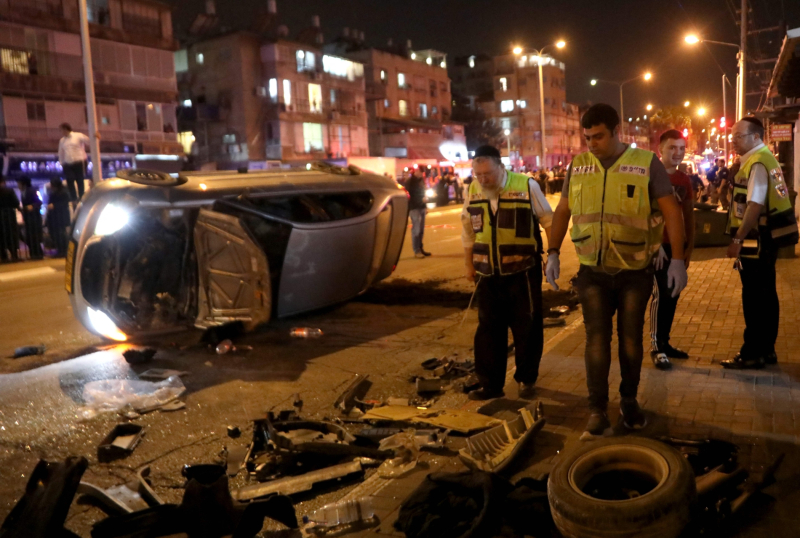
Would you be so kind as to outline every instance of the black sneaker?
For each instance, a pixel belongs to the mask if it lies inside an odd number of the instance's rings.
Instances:
[[[524,383],[520,382],[519,385],[519,393],[518,391],[519,398],[529,400],[535,397],[536,392],[535,383]]]
[[[484,401],[501,397],[505,395],[502,390],[498,391],[490,391],[483,387],[476,390],[469,392],[468,397],[471,400],[480,401]]]
[[[585,441],[593,440],[613,435],[613,430],[609,420],[605,412],[594,412],[591,415],[585,430],[581,435],[580,440]]]
[[[660,370],[667,370],[671,368],[671,363],[668,357],[664,352],[652,350],[650,353],[651,358],[655,367]]]
[[[423,255],[423,256],[427,257],[431,256],[431,253],[426,251],[424,249],[420,251]]]
[[[647,424],[647,420],[638,403],[634,397],[630,399],[623,399],[620,404],[620,413],[622,417],[623,425],[627,428],[633,430],[639,430],[644,428]]]
[[[726,359],[719,362],[724,368],[733,369],[760,369],[765,367],[765,357],[744,357],[740,351],[731,359]]]
[[[668,357],[674,359],[689,359],[689,354],[682,350],[676,348],[667,343],[658,346],[658,350],[664,353]]]
[[[764,363],[768,365],[772,365],[777,364],[777,354],[773,351],[772,353],[768,354],[763,357],[764,361]]]

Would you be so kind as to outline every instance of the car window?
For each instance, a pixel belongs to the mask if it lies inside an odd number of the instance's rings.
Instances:
[[[369,213],[375,199],[369,191],[356,191],[356,192],[314,194],[306,194],[282,197],[251,197],[247,199],[256,209],[270,215],[298,223],[311,223],[335,221],[353,218]]]

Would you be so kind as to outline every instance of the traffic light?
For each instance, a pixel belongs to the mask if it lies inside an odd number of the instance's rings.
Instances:
[[[720,119],[719,126],[722,130],[723,129],[726,127],[726,119],[725,117],[721,117]]]

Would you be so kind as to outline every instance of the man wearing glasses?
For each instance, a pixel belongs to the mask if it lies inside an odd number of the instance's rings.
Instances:
[[[543,347],[541,239],[539,224],[543,226],[548,239],[553,212],[537,182],[525,175],[506,171],[502,163],[499,151],[494,147],[486,145],[477,148],[473,161],[474,181],[470,184],[462,214],[462,242],[465,249],[465,271],[468,282],[477,282],[476,295],[479,321],[474,340],[475,372],[482,386],[468,395],[471,400],[487,400],[503,396],[508,352],[508,331],[510,327],[514,338],[516,366],[515,380],[519,383],[519,398],[533,398]]]
[[[764,128],[760,120],[752,117],[744,117],[732,127],[733,148],[740,157],[740,167],[734,177],[732,197],[728,219],[728,232],[733,238],[727,252],[728,257],[737,259],[735,267],[739,268],[742,285],[742,298],[745,321],[744,342],[739,352],[733,358],[721,361],[722,367],[736,369],[762,368],[767,364],[776,364],[777,358],[774,346],[778,335],[779,313],[779,301],[776,289],[775,265],[779,247],[798,244],[798,227],[780,165],[763,142]]]

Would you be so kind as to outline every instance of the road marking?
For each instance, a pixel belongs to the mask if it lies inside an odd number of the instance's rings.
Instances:
[[[40,267],[39,268],[35,268],[9,272],[5,273],[0,273],[0,282],[7,282],[29,278],[51,275],[58,272],[54,267]]]

